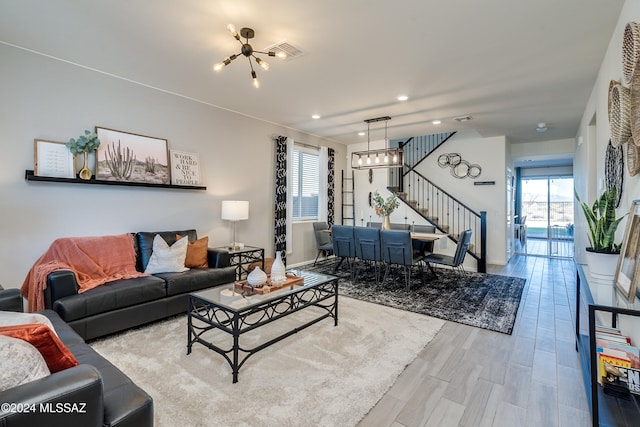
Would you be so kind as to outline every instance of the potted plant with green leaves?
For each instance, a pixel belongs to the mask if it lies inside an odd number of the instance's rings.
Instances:
[[[622,243],[615,243],[615,234],[619,224],[624,216],[617,218],[615,210],[617,199],[617,190],[615,186],[605,190],[592,206],[582,201],[574,189],[575,196],[581,207],[586,219],[588,227],[588,237],[591,246],[586,248],[587,265],[591,276],[597,279],[609,281],[613,281]]]
[[[96,150],[101,145],[96,133],[86,130],[85,133],[76,139],[71,138],[66,144],[72,154],[84,153],[84,160],[83,167],[78,174],[79,178],[86,180],[90,179],[92,175],[91,171],[88,167],[88,153]]]

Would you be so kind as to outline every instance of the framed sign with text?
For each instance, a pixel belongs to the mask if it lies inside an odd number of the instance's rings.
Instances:
[[[199,160],[197,154],[174,150],[170,150],[171,177],[172,185],[191,185],[195,186],[200,185]]]
[[[75,178],[75,171],[74,156],[66,146],[64,142],[59,142],[36,139],[34,141],[34,174],[37,176],[42,176],[66,178]]]

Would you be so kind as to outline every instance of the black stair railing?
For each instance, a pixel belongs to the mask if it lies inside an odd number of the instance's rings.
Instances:
[[[457,132],[448,132],[436,134],[411,137],[405,141],[401,140],[393,140],[389,143],[393,146],[397,145],[403,149],[404,165],[403,169],[392,169],[392,173],[396,174],[398,179],[401,172],[403,176],[411,171],[428,157],[441,145],[450,139]],[[403,181],[399,180],[398,189],[403,190]]]
[[[413,137],[402,143],[405,150],[405,164],[403,168],[391,169],[389,175],[390,191],[395,192],[403,202],[413,210],[446,234],[456,243],[461,232],[467,229],[472,229],[472,238],[468,253],[477,260],[478,272],[486,272],[486,211],[477,212],[472,209],[429,180],[413,168],[421,162],[439,146],[451,137],[453,133],[448,134],[439,134],[439,138],[431,138]],[[416,154],[407,156],[407,152],[416,152]],[[414,140],[419,145],[417,150],[414,145]],[[431,144],[432,149],[424,149]],[[424,155],[420,159],[419,155]]]

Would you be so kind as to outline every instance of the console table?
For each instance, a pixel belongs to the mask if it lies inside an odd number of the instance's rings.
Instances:
[[[597,381],[597,359],[595,329],[596,324],[603,324],[613,327],[619,326],[619,316],[629,316],[640,317],[639,302],[634,305],[618,301],[614,284],[599,284],[590,279],[586,266],[577,264],[576,313],[576,349],[579,353],[585,386],[591,410],[593,426],[640,426],[640,395],[631,394],[631,400],[626,400],[605,394]],[[586,318],[587,322],[581,324],[581,316]],[[597,295],[599,304],[593,299],[593,294]]]

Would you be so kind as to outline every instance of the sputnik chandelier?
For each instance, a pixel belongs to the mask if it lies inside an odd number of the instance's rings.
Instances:
[[[278,57],[282,59],[286,58],[286,53],[282,52],[277,52],[272,51],[268,52],[255,51],[249,43],[249,39],[253,38],[255,34],[253,29],[245,27],[240,29],[240,33],[237,32],[233,24],[228,24],[227,29],[230,33],[241,45],[241,51],[224,59],[223,61],[218,63],[213,66],[213,71],[219,71],[223,68],[231,63],[235,59],[241,55],[244,55],[249,61],[253,83],[256,88],[259,88],[260,84],[250,58],[253,57],[258,65],[266,72],[269,68],[269,64],[254,53],[258,53],[272,57]],[[245,39],[244,43],[240,38],[241,37]]]
[[[353,152],[351,158],[351,165],[352,169],[394,168],[403,166],[403,151],[400,147],[388,148],[387,127],[387,122],[392,118],[388,116],[384,116],[376,118],[364,120],[367,124],[367,151]],[[370,147],[370,123],[384,121],[385,125],[384,148],[371,150]]]

